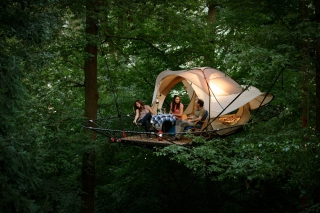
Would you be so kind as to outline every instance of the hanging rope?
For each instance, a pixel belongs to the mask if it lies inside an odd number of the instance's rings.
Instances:
[[[117,113],[118,117],[120,120],[121,125],[122,129],[124,129],[121,115],[120,113],[118,101],[118,98],[112,78],[111,73],[109,68],[107,58],[106,61],[106,65],[108,73],[108,78],[110,79],[109,83],[110,81],[110,87],[112,91],[114,99],[116,106]],[[101,47],[102,51],[102,55],[106,56],[105,55],[103,50]]]
[[[251,86],[249,85],[243,90],[242,91],[242,92],[235,97],[223,110],[210,122],[208,122],[207,126],[203,129],[206,129],[210,124],[211,126],[211,123],[217,119],[231,104],[237,99],[239,98],[237,97],[241,97],[239,96]]]
[[[274,81],[272,85],[267,92],[260,104],[256,111],[255,110],[254,116],[256,115],[265,99],[270,92],[273,87],[281,75],[285,69],[284,67],[283,67]]]
[[[114,87],[113,83],[110,70],[107,62],[106,61],[108,73],[108,78],[110,79],[109,83],[110,81],[110,87],[112,91],[114,98],[114,99],[116,106],[117,113],[118,117],[121,117],[120,114],[119,106],[118,101],[117,92],[116,94],[115,85]]]

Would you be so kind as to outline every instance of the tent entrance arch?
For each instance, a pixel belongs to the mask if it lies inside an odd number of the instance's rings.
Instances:
[[[196,96],[191,94],[191,96],[182,80],[178,82],[174,85],[170,85],[170,87],[167,87],[167,89],[165,97],[161,97],[163,96],[157,97],[158,101],[158,104],[152,105],[154,111],[156,112],[157,108],[162,113],[164,108],[167,113],[170,111],[170,107],[171,103],[172,102],[175,95],[179,95],[181,103],[184,105],[184,114],[189,114],[193,111],[192,108],[192,104],[189,108],[191,107],[191,109],[188,109],[188,107],[191,103],[191,101],[195,101],[196,100]],[[159,103],[159,99],[160,97],[160,102]]]

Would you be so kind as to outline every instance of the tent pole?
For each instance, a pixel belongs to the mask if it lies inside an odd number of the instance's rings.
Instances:
[[[210,94],[211,89],[204,73],[204,70],[202,70],[203,75],[206,83],[207,85],[209,96],[209,104],[208,115],[208,119],[210,122],[210,118],[211,104],[211,92]],[[207,129],[208,125],[207,126],[203,129]],[[214,95],[213,91],[212,92]],[[219,104],[218,100],[217,101]],[[221,106],[220,103],[219,105]]]

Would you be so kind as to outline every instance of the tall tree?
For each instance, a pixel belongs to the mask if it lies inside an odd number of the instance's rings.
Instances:
[[[315,54],[316,72],[315,78],[316,80],[316,113],[316,133],[318,134],[318,138],[320,134],[320,38],[317,38],[316,41],[315,50]],[[319,27],[320,23],[320,1],[318,0],[314,0],[315,10],[315,20]],[[317,31],[319,36],[320,31],[319,30],[319,29]]]
[[[98,22],[95,14],[97,7],[97,1],[88,0],[86,4],[86,38],[87,44],[85,49],[86,57],[84,66],[85,78],[85,115],[86,119],[91,120],[96,120],[97,118],[98,95],[97,76],[97,59],[98,51],[97,44],[95,39],[98,34]],[[82,197],[83,205],[80,212],[87,213],[94,213],[94,203],[95,171],[96,155],[94,150],[90,150],[83,153],[82,170]],[[96,133],[92,131],[88,130],[87,132],[92,143],[96,140]],[[92,125],[90,121],[88,125]]]
[[[318,141],[320,141],[320,37],[319,39],[320,31],[319,29],[320,25],[320,1],[318,0],[314,0],[315,12],[315,20],[317,25],[316,30],[318,37],[316,38],[315,47],[315,73],[316,93],[316,125],[315,130]],[[320,187],[319,185],[315,187],[314,195],[315,203],[320,203]],[[319,171],[318,174],[319,176]]]

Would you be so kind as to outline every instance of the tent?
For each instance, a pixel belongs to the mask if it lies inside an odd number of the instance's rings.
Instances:
[[[187,70],[174,71],[168,70],[161,72],[156,79],[154,92],[152,100],[152,107],[154,110],[161,109],[164,101],[167,95],[176,84],[182,82],[190,98],[190,103],[185,109],[184,114],[190,114],[194,111],[195,103],[198,98],[203,100],[205,109],[209,112],[209,123],[213,129],[218,129],[228,127],[228,124],[220,122],[218,118],[222,118],[230,113],[234,113],[235,116],[239,117],[238,121],[231,125],[247,123],[250,118],[250,110],[253,110],[268,103],[273,99],[273,95],[264,93],[252,86],[249,87],[240,85],[224,73],[213,68],[204,67]]]

